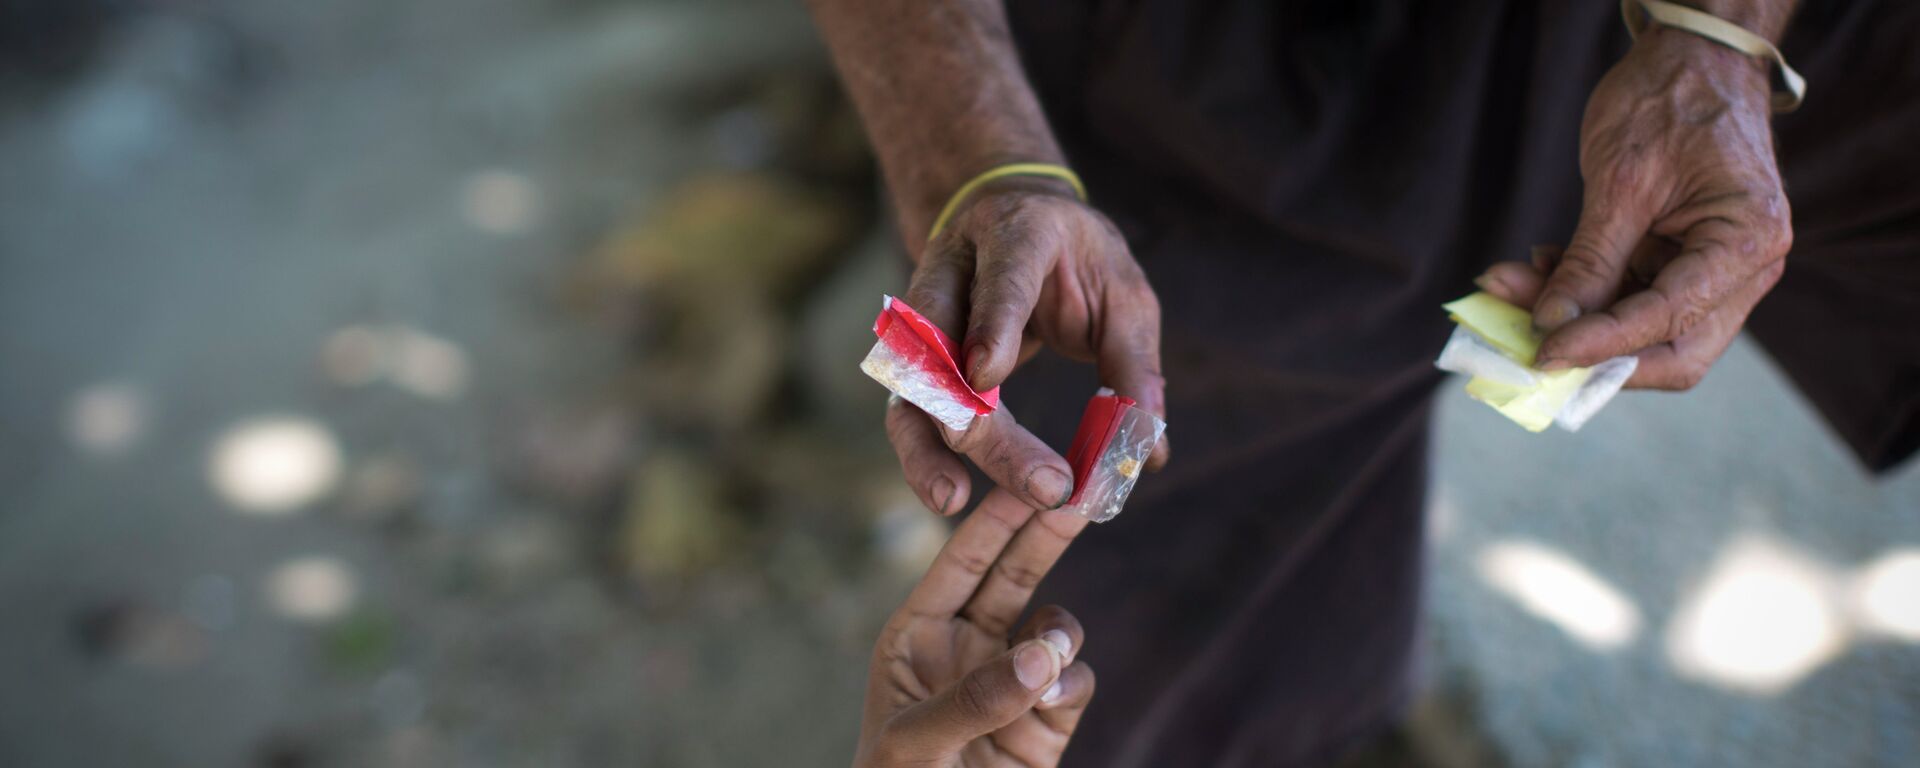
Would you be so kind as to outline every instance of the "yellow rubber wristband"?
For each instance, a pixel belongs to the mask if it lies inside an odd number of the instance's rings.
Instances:
[[[963,200],[982,185],[992,181],[1010,176],[1037,176],[1061,179],[1071,185],[1082,202],[1088,197],[1083,183],[1074,172],[1063,166],[1047,163],[1013,163],[995,167],[976,176],[961,186],[950,198],[934,221],[928,237],[929,243],[939,236]]]
[[[1622,0],[1622,11],[1629,33],[1635,37],[1647,27],[1655,23],[1695,34],[1745,54],[1767,60],[1776,67],[1786,90],[1773,93],[1771,102],[1772,110],[1777,113],[1790,112],[1797,108],[1805,97],[1806,85],[1802,76],[1790,66],[1776,47],[1765,39],[1735,24],[1701,11],[1661,0]]]

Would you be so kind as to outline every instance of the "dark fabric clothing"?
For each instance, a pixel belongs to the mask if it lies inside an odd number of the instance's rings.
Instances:
[[[1429,403],[1440,376],[1430,365],[1450,329],[1437,305],[1473,289],[1469,280],[1496,259],[1524,259],[1532,243],[1565,242],[1579,213],[1578,128],[1589,91],[1629,44],[1615,4],[1514,0],[1036,0],[1008,3],[1022,57],[1056,131],[1099,206],[1120,225],[1162,299],[1174,463],[1141,485],[1123,517],[1084,536],[1043,584],[1039,602],[1066,605],[1086,623],[1101,688],[1066,761],[1075,766],[1319,765],[1381,724],[1402,701],[1418,629]],[[1807,1],[1784,50],[1811,80],[1806,107],[1777,121],[1780,151],[1799,236],[1785,279],[1751,319],[1752,330],[1870,466],[1888,467],[1915,449],[1920,418],[1920,53],[1920,3]],[[1092,390],[1091,373],[1043,358],[1007,385],[1010,402],[1070,402]],[[1022,417],[1056,445],[1071,435],[1076,409],[1024,409]]]
[[[1802,5],[1781,48],[1810,81],[1809,102],[1799,111],[1776,119],[1776,144],[1793,214],[1796,240],[1783,281],[1757,306],[1746,326],[1871,470],[1889,470],[1920,449],[1920,46],[1920,2],[1852,2],[1807,0]]]

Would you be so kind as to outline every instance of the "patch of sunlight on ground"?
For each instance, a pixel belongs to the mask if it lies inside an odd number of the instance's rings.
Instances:
[[[285,561],[269,575],[265,587],[268,601],[275,611],[288,618],[303,621],[323,621],[339,617],[352,607],[357,591],[356,581],[350,569],[337,558],[325,556],[307,556]]]
[[[1640,629],[1640,614],[1634,603],[1611,584],[1565,553],[1538,543],[1526,541],[1496,542],[1482,551],[1477,562],[1478,573],[1489,586],[1512,599],[1528,612],[1557,626],[1580,643],[1595,650],[1606,651],[1618,649],[1633,641]]]
[[[1920,548],[1902,548],[1886,553],[1862,569],[1852,582],[1851,594],[1859,622],[1865,629],[1912,643],[1920,643]]]
[[[312,419],[295,416],[267,416],[244,421],[219,436],[210,456],[209,479],[221,498],[243,513],[273,516],[288,514],[328,493],[335,484],[341,471],[341,454],[331,431]]]
[[[533,183],[524,174],[498,169],[476,172],[465,181],[462,191],[462,207],[465,218],[475,228],[491,234],[508,235],[524,233],[533,228],[538,221],[540,210],[539,194]]]
[[[1779,693],[1836,655],[1846,645],[1846,633],[1833,606],[1833,578],[1816,564],[1777,541],[1748,534],[1730,542],[1699,587],[1683,597],[1667,637],[1667,653],[1676,670],[1684,677],[1728,688],[1763,694]]]
[[[148,420],[148,410],[145,398],[137,388],[122,382],[107,382],[90,386],[76,393],[70,403],[68,415],[68,433],[71,441],[85,453],[103,457],[123,453],[139,440],[145,430]]]
[[[348,326],[337,331],[323,344],[320,365],[330,380],[343,386],[363,386],[385,379],[411,393],[426,399],[448,401],[456,399],[464,393],[468,384],[470,368],[466,353],[460,346],[444,338],[408,326]]]

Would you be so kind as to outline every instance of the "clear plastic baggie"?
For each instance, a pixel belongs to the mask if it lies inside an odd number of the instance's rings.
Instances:
[[[1074,493],[1064,508],[1097,523],[1108,521],[1119,514],[1165,429],[1165,422],[1152,413],[1138,407],[1132,399],[1117,395],[1110,389],[1102,388],[1089,402],[1067,457],[1075,472]]]

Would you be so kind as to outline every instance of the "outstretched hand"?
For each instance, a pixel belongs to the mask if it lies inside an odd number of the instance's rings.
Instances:
[[[1086,640],[1078,620],[1056,605],[1041,608],[1016,632],[1010,633],[1039,583],[1088,521],[1065,511],[1036,511],[1003,489],[995,489],[955,531],[919,584],[887,622],[874,649],[855,766],[1056,766],[1094,692],[1094,675],[1085,662],[1073,661]]]

